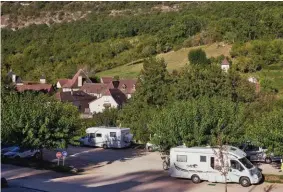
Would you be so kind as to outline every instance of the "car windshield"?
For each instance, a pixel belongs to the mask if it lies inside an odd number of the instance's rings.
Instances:
[[[238,160],[248,169],[251,169],[253,166],[253,164],[245,157]]]

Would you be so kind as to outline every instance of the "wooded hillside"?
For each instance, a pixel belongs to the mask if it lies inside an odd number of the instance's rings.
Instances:
[[[283,37],[283,2],[210,2],[196,3],[129,2],[75,2],[69,3],[61,2],[34,2],[24,6],[18,3],[2,3],[2,16],[8,15],[16,20],[20,18],[27,19],[41,17],[52,12],[61,13],[62,17],[68,12],[83,11],[88,13],[85,17],[76,21],[64,21],[60,23],[53,23],[37,25],[32,25],[14,31],[6,27],[2,31],[2,74],[7,72],[11,68],[24,79],[38,79],[42,73],[46,75],[48,81],[54,82],[59,78],[67,78],[73,75],[77,69],[83,67],[91,74],[161,53],[179,49],[183,47],[189,47],[224,41],[229,43],[242,42],[258,39],[270,40]]]

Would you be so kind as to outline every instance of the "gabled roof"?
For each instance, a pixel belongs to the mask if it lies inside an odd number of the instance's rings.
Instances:
[[[77,73],[74,75],[72,79],[67,82],[67,83],[62,86],[64,88],[78,88],[78,78],[80,75],[84,77],[88,83],[91,83],[91,81],[86,74],[82,69],[79,69]]]
[[[81,90],[87,93],[94,93],[99,94],[103,92],[103,90],[108,86],[102,83],[84,83],[84,85],[82,86],[80,90]]]
[[[226,57],[222,62],[221,65],[230,65],[230,64],[227,59]]]
[[[100,79],[101,83],[108,84],[112,82],[113,80],[113,78],[111,77],[101,77]]]
[[[48,93],[52,91],[53,89],[52,85],[50,84],[43,84],[37,83],[39,84],[32,84],[16,85],[16,87],[17,91],[21,92],[30,90],[31,91],[43,91]]]
[[[80,101],[88,100],[89,102],[96,99],[96,97],[89,95],[86,93],[80,90],[79,91],[67,92],[60,92],[56,93],[56,98],[61,101],[65,102],[69,102]]]
[[[127,99],[126,95],[120,90],[116,88],[112,88],[114,89],[107,89],[103,94],[103,95],[108,96],[112,96],[114,100],[115,100],[118,105],[124,105],[122,104],[126,103]]]
[[[69,81],[71,81],[71,79],[59,79],[58,82],[60,83],[61,87],[67,83]]]
[[[118,81],[114,81],[108,85],[109,90],[111,88],[116,88],[120,89],[123,93],[127,94],[131,94],[135,92],[135,86],[137,82],[137,80],[133,79],[122,79]],[[125,90],[124,88],[125,85]]]

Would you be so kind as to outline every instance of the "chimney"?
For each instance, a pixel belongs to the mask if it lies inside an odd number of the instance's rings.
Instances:
[[[78,79],[78,87],[81,87],[82,85],[82,76],[79,76]]]
[[[41,84],[45,84],[46,83],[46,79],[44,75],[43,74],[40,78],[40,82]]]
[[[16,74],[12,74],[12,82],[15,83],[16,83]]]

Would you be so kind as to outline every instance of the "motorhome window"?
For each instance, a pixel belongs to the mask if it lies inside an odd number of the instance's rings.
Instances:
[[[102,134],[101,133],[97,133],[96,136],[97,137],[102,137]]]
[[[90,133],[90,138],[95,138],[95,133]]]
[[[206,156],[200,156],[200,162],[206,162]]]
[[[245,157],[238,160],[247,168],[250,169],[253,167],[253,164]]]
[[[110,132],[110,137],[116,137],[116,132]]]
[[[214,169],[215,164],[214,163],[214,157],[211,157],[210,160],[210,166]]]
[[[230,160],[232,170],[233,169],[237,169],[235,170],[243,171],[244,169],[240,164],[238,161],[234,160]]]
[[[187,162],[187,156],[185,155],[177,155],[177,162]]]

